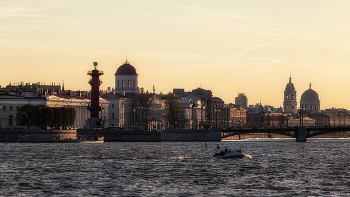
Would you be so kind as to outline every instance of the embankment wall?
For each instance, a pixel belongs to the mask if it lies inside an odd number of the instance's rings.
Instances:
[[[17,129],[3,129],[5,130],[0,130],[0,142],[24,142],[28,141],[29,142],[33,141],[38,142],[42,141],[49,142],[67,140],[76,140],[77,136],[75,130],[37,130]]]

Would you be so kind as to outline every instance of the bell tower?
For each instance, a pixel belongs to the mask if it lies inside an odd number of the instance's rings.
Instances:
[[[292,111],[296,113],[297,113],[297,107],[296,92],[294,86],[293,82],[292,84],[292,79],[290,75],[289,82],[286,87],[284,93],[284,97],[283,108],[285,112],[288,111]]]

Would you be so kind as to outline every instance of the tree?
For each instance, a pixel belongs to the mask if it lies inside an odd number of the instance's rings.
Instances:
[[[70,112],[69,111],[70,120],[68,126],[74,126],[74,125],[76,118],[76,109],[72,107],[70,107],[68,108]]]
[[[38,107],[37,109],[34,105],[28,104],[21,106],[18,110],[16,114],[16,120],[18,125],[23,126],[27,126],[28,129],[30,129],[30,127],[36,125],[38,112]]]
[[[51,109],[55,110],[54,111],[54,117],[52,122],[51,125],[52,128],[60,128],[62,125],[62,111],[60,107],[55,107]]]
[[[142,126],[143,123],[144,125],[144,129],[148,129],[148,126],[150,122],[155,121],[157,117],[156,116],[154,100],[155,98],[155,94],[146,93],[138,94],[138,98],[137,98],[132,101],[132,105],[130,109],[132,111],[129,113],[134,115],[132,119],[132,124],[135,122],[136,125]]]
[[[70,122],[70,109],[67,107],[61,107],[60,110],[61,108],[62,116],[62,127],[65,129],[69,126]]]
[[[45,105],[37,105],[36,107],[38,111],[38,114],[36,124],[37,125],[41,127],[41,129],[45,129],[49,126],[50,126],[54,118],[54,110],[52,108]]]
[[[168,93],[165,97],[165,116],[170,126],[176,129],[180,128],[182,124],[184,121],[184,111],[179,102],[179,98],[173,93]]]

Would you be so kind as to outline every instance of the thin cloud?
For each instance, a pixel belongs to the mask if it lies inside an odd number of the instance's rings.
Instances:
[[[237,19],[249,21],[255,23],[268,25],[291,30],[292,32],[288,34],[272,40],[267,42],[251,46],[239,52],[229,56],[224,59],[231,59],[249,52],[266,46],[291,36],[299,32],[295,29],[291,27],[286,26],[267,22],[254,19],[245,17],[228,14],[219,13],[206,10],[197,8],[192,6],[172,6],[174,7],[178,7],[189,10],[216,15],[226,17],[235,18]]]
[[[297,31],[295,31],[291,33],[282,37],[272,40],[271,41],[256,45],[249,47],[245,49],[244,50],[230,56],[224,59],[231,59],[244,54],[246,53],[254,50],[271,44],[277,41],[279,41],[286,38],[291,36],[292,35],[297,33]]]
[[[24,7],[14,6],[3,6],[1,7],[0,8],[0,18],[9,18],[26,17],[39,17],[39,15],[31,13],[34,11],[32,10]]]
[[[64,16],[66,15],[54,15],[52,11],[57,10],[64,9],[65,7],[57,4],[53,2],[47,2],[46,4],[42,5],[40,6],[42,7],[34,7],[29,4],[29,5],[23,3],[21,4],[12,4],[0,5],[0,18],[26,18],[27,21],[31,23],[55,23],[76,24],[87,24],[89,23],[77,21],[75,18]]]

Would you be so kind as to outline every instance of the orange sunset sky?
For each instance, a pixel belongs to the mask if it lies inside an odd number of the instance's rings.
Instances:
[[[283,104],[283,92],[291,74],[297,93],[298,103],[303,92],[308,89],[310,81],[319,95],[322,109],[333,107],[350,109],[350,80],[350,1],[306,0],[283,1],[277,0],[253,0],[249,1],[229,0],[208,1],[192,0],[152,0],[148,1],[136,0],[125,1],[115,0],[103,0],[99,1],[85,0],[70,1],[66,0],[53,1],[39,0],[24,1],[14,0],[1,0],[0,5],[0,42],[1,72],[0,85],[4,87],[10,83],[25,82],[60,83],[64,81],[65,89],[76,90],[89,90],[87,71],[93,68],[92,62],[97,61],[99,69],[103,71],[101,90],[114,86],[114,75],[118,67],[124,63],[126,58],[136,68],[139,75],[139,86],[151,92],[154,84],[157,93],[161,92],[166,93],[175,88],[184,88],[186,92],[199,87],[212,90],[214,96],[220,97],[227,103],[233,103],[238,93],[246,93],[249,104],[263,103],[278,107]]]

